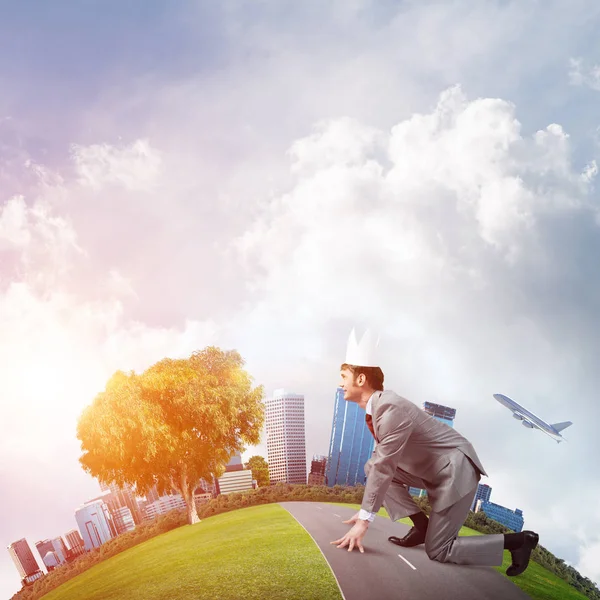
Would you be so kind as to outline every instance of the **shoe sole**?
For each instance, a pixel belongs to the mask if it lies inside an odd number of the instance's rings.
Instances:
[[[532,546],[530,548],[529,559],[528,557],[527,563],[523,569],[517,573],[509,573],[512,567],[512,565],[507,568],[506,573],[507,575],[512,577],[517,576],[523,573],[527,568],[529,564],[530,560],[531,554],[535,549],[538,545],[539,541],[539,536],[538,534],[534,534],[534,542]]]

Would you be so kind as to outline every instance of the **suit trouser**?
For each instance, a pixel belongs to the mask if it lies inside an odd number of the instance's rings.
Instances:
[[[477,490],[476,485],[468,494],[444,510],[431,512],[425,541],[425,549],[430,559],[442,562],[473,565],[501,565],[503,560],[504,534],[493,534],[477,536],[466,536],[458,537],[458,532],[464,523]],[[387,493],[383,504],[393,521],[421,511],[408,492],[408,486],[424,489],[428,486],[423,480],[402,470],[398,469]]]

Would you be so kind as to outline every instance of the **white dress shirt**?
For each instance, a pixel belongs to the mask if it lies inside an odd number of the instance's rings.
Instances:
[[[364,520],[371,522],[375,519],[376,513],[373,513],[366,511],[361,508],[359,512],[359,519]],[[372,400],[375,394],[379,394],[382,392],[375,392],[369,399],[366,408],[366,414],[372,415]]]

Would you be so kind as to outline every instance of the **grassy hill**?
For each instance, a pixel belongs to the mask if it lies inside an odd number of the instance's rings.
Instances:
[[[195,526],[182,527],[143,543],[97,565],[44,596],[44,600],[199,600],[262,600],[267,597],[285,600],[304,600],[308,598],[319,598],[323,600],[340,600],[340,594],[334,578],[322,555],[302,527],[279,505],[271,504],[243,509],[212,517]]]
[[[176,529],[131,548],[93,567],[44,596],[42,600],[133,600],[192,599],[249,600],[267,598],[290,600],[310,598],[337,600],[341,598],[337,585],[322,555],[304,529],[279,504],[267,504],[224,513],[204,519],[201,525]],[[524,575],[509,579],[536,600],[586,600],[584,596],[565,582],[536,563],[531,563]],[[510,553],[505,551],[504,566],[496,568],[503,576],[510,561]],[[473,530],[464,527],[459,535],[482,535]],[[383,508],[380,515],[387,516]]]
[[[511,581],[535,600],[587,600],[587,597],[579,592],[563,580],[532,560],[524,573],[516,577],[508,577],[505,570],[512,563],[510,552],[505,549],[503,564],[493,568]],[[467,527],[462,527],[458,536],[483,535],[483,534]],[[412,526],[410,519],[401,519],[399,522]],[[383,508],[378,514],[387,517],[387,512]],[[360,505],[356,505],[357,511]]]

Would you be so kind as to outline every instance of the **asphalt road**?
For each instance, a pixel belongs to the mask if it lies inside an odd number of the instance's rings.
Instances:
[[[385,600],[389,599],[450,600],[530,600],[529,596],[510,581],[490,567],[468,566],[437,562],[429,559],[423,545],[413,548],[400,548],[387,540],[391,534],[402,538],[410,527],[383,517],[376,517],[363,540],[364,555],[357,550],[340,549],[329,543],[340,538],[350,529],[342,521],[351,517],[356,512],[353,508],[324,503],[302,502],[281,502],[282,506],[303,526],[320,548],[335,575],[345,600]]]

